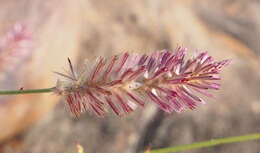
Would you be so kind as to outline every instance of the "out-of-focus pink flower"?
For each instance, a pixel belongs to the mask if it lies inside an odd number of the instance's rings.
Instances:
[[[69,75],[55,72],[68,80],[58,82],[54,92],[64,96],[71,111],[77,118],[83,111],[90,109],[96,113],[99,117],[103,117],[109,107],[116,115],[120,116],[124,113],[129,113],[136,109],[137,105],[144,106],[147,102],[152,102],[156,103],[158,107],[168,113],[175,111],[179,113],[184,112],[188,108],[192,110],[196,108],[198,103],[205,104],[204,100],[197,95],[200,94],[210,97],[215,97],[207,92],[209,89],[218,90],[221,84],[214,82],[220,79],[219,73],[221,68],[229,64],[232,60],[225,60],[218,62],[214,62],[212,57],[205,52],[199,54],[195,53],[189,60],[183,60],[188,49],[179,47],[175,52],[169,52],[168,50],[156,51],[150,55],[145,54],[138,56],[135,54],[131,56],[128,52],[121,55],[116,55],[110,59],[106,59],[101,57],[97,59],[95,64],[87,65],[82,72],[76,73],[73,68],[70,60],[68,58],[70,70]]]
[[[8,31],[5,36],[3,36],[0,40],[0,71],[1,73],[0,78],[3,78],[4,72],[8,72],[11,71],[17,67],[21,61],[23,61],[29,54],[31,50],[32,44],[32,33],[23,25],[19,23],[16,23],[13,28]]]

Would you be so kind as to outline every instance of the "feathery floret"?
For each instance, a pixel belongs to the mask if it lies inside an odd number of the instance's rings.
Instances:
[[[86,68],[79,73],[75,72],[71,63],[70,59],[68,59],[70,70],[69,74],[54,72],[68,80],[64,81],[58,81],[55,90],[56,93],[64,96],[69,107],[74,116],[78,117],[82,112],[90,109],[96,113],[99,117],[103,117],[109,107],[116,115],[120,116],[124,113],[128,113],[134,111],[138,105],[144,106],[147,102],[154,102],[163,110],[168,113],[175,111],[179,113],[184,112],[187,107],[192,110],[197,107],[197,103],[205,104],[202,98],[198,97],[196,92],[209,97],[215,97],[205,90],[212,89],[218,90],[221,84],[213,82],[220,79],[219,72],[222,67],[229,64],[232,60],[225,60],[218,62],[213,62],[213,58],[205,52],[198,54],[196,51],[193,56],[186,61],[183,59],[188,49],[178,47],[174,53],[169,52],[168,50],[156,51],[149,56],[145,54],[141,55],[125,53],[121,55],[117,55],[109,59],[101,57],[97,59],[96,64],[91,68]]]

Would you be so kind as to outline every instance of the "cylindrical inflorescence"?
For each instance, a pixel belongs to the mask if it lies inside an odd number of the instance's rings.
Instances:
[[[70,70],[70,74],[56,73],[67,80],[58,82],[54,92],[64,96],[70,109],[74,116],[78,117],[82,112],[90,109],[100,117],[104,117],[109,107],[116,115],[121,116],[125,113],[129,113],[135,110],[138,105],[143,106],[149,102],[154,102],[161,109],[168,113],[175,111],[179,113],[184,112],[187,108],[192,110],[196,108],[198,103],[205,104],[204,100],[196,95],[197,93],[211,97],[215,96],[207,92],[208,89],[218,90],[221,87],[219,83],[213,82],[220,79],[219,72],[222,67],[229,64],[232,60],[225,60],[218,62],[214,62],[212,57],[205,52],[197,55],[197,52],[188,60],[183,59],[188,49],[178,47],[174,53],[167,51],[169,50],[156,51],[149,56],[145,54],[139,56],[136,54],[130,55],[128,52],[121,55],[117,55],[111,58],[98,58],[92,67],[88,66],[78,73],[74,71],[71,61],[68,58]]]

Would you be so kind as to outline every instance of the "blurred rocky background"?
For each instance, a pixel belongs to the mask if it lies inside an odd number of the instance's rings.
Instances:
[[[65,0],[61,1],[57,0],[0,0],[0,33],[3,37],[5,32],[17,22],[21,22],[28,26],[34,34],[35,48],[30,51],[30,55],[15,71],[1,72],[9,76],[0,81],[0,89],[39,88],[50,87],[55,85],[56,78],[52,71],[59,71],[66,66],[66,58],[70,57],[74,63],[82,63],[85,58],[91,59],[100,55],[107,56],[124,51],[147,52],[160,49],[174,49],[177,45],[186,46],[191,53],[196,49],[203,51],[207,50],[216,60],[227,59],[233,59],[232,64],[223,70],[221,82],[222,86],[220,91],[214,92],[216,99],[206,99],[207,105],[199,106],[198,110],[185,112],[179,116],[176,112],[169,116],[159,111],[152,105],[148,105],[143,109],[139,109],[135,112],[122,118],[117,117],[111,113],[103,119],[98,118],[93,114],[87,113],[75,120],[66,109],[64,103],[54,95],[45,94],[41,95],[9,96],[0,98],[0,152],[43,153],[76,153],[75,141],[79,142],[85,149],[86,153],[134,153],[144,150],[149,146],[156,148],[186,144],[217,138],[260,132],[260,70],[260,1],[254,0],[220,0],[216,1],[208,0],[123,0]],[[258,153],[260,149],[260,141],[246,142],[188,151],[194,153],[199,152],[222,153],[231,152]]]

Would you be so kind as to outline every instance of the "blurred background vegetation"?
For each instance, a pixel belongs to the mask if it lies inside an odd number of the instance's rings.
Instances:
[[[86,153],[133,153],[143,150],[149,146],[156,148],[178,145],[217,138],[260,132],[260,122],[259,118],[260,112],[260,73],[259,69],[260,63],[260,2],[256,0],[160,0],[48,0],[0,0],[0,36],[4,36],[7,30],[18,22],[25,24],[34,34],[34,49],[30,51],[30,56],[13,71],[3,72],[7,77],[0,81],[0,89],[41,88],[54,86],[57,78],[51,71],[59,71],[66,66],[66,60],[69,56],[75,64],[80,64],[86,59],[92,59],[98,56],[108,56],[125,51],[134,52],[151,52],[155,50],[166,49],[174,50],[177,45],[187,47],[190,53],[197,49],[201,51],[207,50],[216,60],[229,59],[233,60],[232,64],[223,70],[221,82],[222,86],[220,91],[213,93],[218,97],[214,99],[206,99],[207,105],[199,106],[198,110],[185,112],[179,116],[176,112],[169,116],[157,110],[154,106],[148,104],[144,109],[139,109],[135,112],[122,118],[117,117],[111,113],[103,119],[97,118],[94,114],[86,113],[78,119],[74,119],[65,108],[63,101],[56,96],[47,94],[0,97],[0,152],[9,151],[29,153],[69,153],[76,152],[75,141],[79,142],[84,148]],[[255,141],[187,151],[192,153],[201,152],[222,153],[231,152],[256,153],[260,151],[259,141]]]

